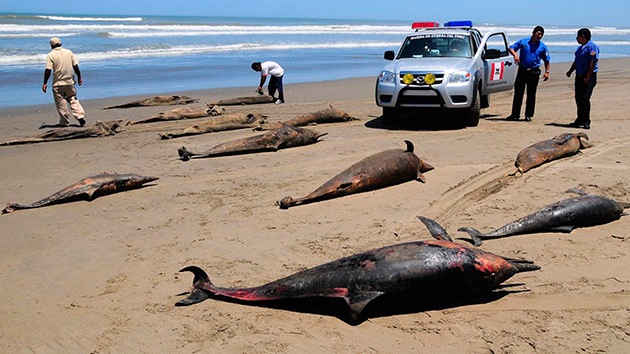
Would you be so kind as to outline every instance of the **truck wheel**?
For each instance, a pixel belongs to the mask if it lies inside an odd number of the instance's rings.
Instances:
[[[478,126],[480,118],[480,92],[476,92],[473,98],[473,101],[471,106],[466,113],[465,120],[465,124],[470,127],[474,127]]]
[[[383,110],[382,119],[385,124],[395,124],[397,121],[397,117],[398,113],[396,108],[394,107],[383,107]]]

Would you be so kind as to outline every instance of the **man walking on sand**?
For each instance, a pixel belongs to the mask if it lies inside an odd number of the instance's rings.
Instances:
[[[58,126],[68,126],[70,113],[68,109],[69,104],[73,116],[79,123],[83,127],[86,123],[84,119],[85,112],[76,96],[74,73],[77,75],[77,81],[80,86],[82,85],[81,73],[78,65],[79,63],[72,51],[61,47],[62,46],[61,39],[54,37],[50,39],[51,52],[47,56],[42,89],[45,94],[47,91],[47,84],[52,72],[53,76],[53,95],[56,107],[60,118]]]
[[[271,61],[267,61],[265,62],[254,62],[250,65],[253,70],[261,73],[260,82],[256,92],[262,93],[262,88],[265,82],[268,75],[271,75],[268,86],[269,95],[273,97],[277,89],[278,93],[278,98],[275,102],[275,104],[280,104],[284,103],[283,84],[283,80],[284,70],[278,63]]]

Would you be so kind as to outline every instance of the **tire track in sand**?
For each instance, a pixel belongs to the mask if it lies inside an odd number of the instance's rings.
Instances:
[[[507,175],[515,171],[514,163],[505,163],[480,172],[466,179],[444,192],[440,198],[424,211],[426,215],[432,215],[438,220],[447,220],[479,202],[499,192],[518,181],[524,181],[549,169],[566,169],[570,166],[565,166],[567,162],[571,163],[570,167],[584,166],[593,167],[588,162],[598,158],[615,150],[627,148],[630,144],[630,140],[626,137],[595,145],[587,150],[576,155],[544,164],[530,171],[519,177]],[[626,167],[613,166],[609,165],[608,168],[621,169]],[[601,163],[596,165],[601,167]]]

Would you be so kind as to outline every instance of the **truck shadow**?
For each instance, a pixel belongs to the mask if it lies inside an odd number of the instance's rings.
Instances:
[[[464,122],[462,115],[452,112],[437,109],[435,110],[424,110],[420,112],[406,112],[402,113],[395,119],[386,119],[382,116],[377,117],[365,123],[366,128],[389,130],[424,131],[437,131],[460,130],[473,127],[467,127]],[[493,117],[493,115],[482,115],[480,119],[485,119]]]

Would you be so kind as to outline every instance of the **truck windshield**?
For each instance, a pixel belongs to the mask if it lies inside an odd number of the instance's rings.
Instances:
[[[399,59],[406,58],[439,57],[460,57],[471,58],[471,50],[470,37],[466,35],[442,34],[422,34],[408,37],[402,47],[399,53]]]

